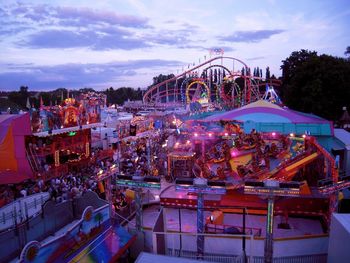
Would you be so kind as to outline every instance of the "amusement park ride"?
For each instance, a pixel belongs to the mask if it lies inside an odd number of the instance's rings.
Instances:
[[[178,106],[187,106],[198,101],[204,108],[209,104],[220,105],[226,108],[237,108],[255,101],[262,97],[263,89],[267,82],[271,86],[280,86],[280,81],[276,79],[266,80],[260,77],[252,76],[250,72],[250,68],[242,61],[233,57],[219,56],[210,59],[201,64],[190,69],[172,78],[155,85],[148,90],[144,95],[143,100],[145,104],[156,104],[158,105],[166,103]]]
[[[238,123],[233,120],[225,124],[221,123],[222,129],[212,128],[198,130],[196,126],[206,126],[204,122],[195,123],[190,120],[185,122],[178,137],[177,148],[168,155],[168,177],[176,181],[176,190],[194,194],[198,200],[181,195],[163,193],[160,197],[161,205],[168,207],[197,209],[197,233],[203,233],[203,210],[210,210],[213,214],[219,211],[226,211],[228,207],[243,207],[259,214],[264,209],[267,216],[265,252],[265,262],[272,262],[272,242],[273,238],[272,227],[274,215],[308,216],[321,218],[329,226],[331,213],[335,211],[337,192],[350,186],[350,178],[339,177],[338,169],[333,157],[318,143],[316,138],[307,133],[297,136],[293,133],[285,135],[274,132],[260,133],[253,131],[249,134],[242,133]],[[193,112],[208,111],[210,107],[218,109],[229,109],[241,107],[261,99],[274,104],[283,105],[274,88],[280,85],[279,81],[274,82],[257,77],[251,76],[248,66],[240,60],[230,57],[219,56],[211,59],[170,79],[155,85],[146,92],[143,99],[145,104],[160,105],[165,104],[188,108]],[[192,181],[188,184],[188,178],[203,179],[209,182],[223,183],[218,187],[196,187]],[[203,254],[204,241],[198,234],[197,245],[198,256]],[[220,200],[208,198],[208,194],[221,195]],[[244,68],[240,71],[235,70],[235,63],[239,63]],[[261,203],[261,198],[267,199],[267,203]],[[188,144],[193,145],[189,151]],[[181,146],[185,149],[181,153]]]
[[[337,165],[333,157],[318,143],[317,139],[306,132],[302,134],[285,134],[274,132],[257,132],[254,128],[249,134],[243,131],[241,121],[232,120],[209,121],[182,118],[180,126],[175,116],[173,132],[175,140],[174,146],[167,148],[167,164],[165,176],[172,187],[163,188],[160,197],[160,205],[169,208],[197,209],[197,254],[200,259],[205,253],[204,238],[203,233],[210,232],[214,224],[214,233],[228,233],[227,226],[223,225],[222,214],[243,211],[244,219],[243,227],[238,233],[246,236],[254,231],[245,227],[245,218],[246,210],[255,215],[266,215],[265,262],[273,262],[273,215],[292,216],[301,216],[318,218],[328,229],[331,215],[335,210],[337,192],[350,186],[350,177],[340,177]],[[193,112],[206,112],[213,108],[221,110],[238,108],[261,99],[277,104],[282,104],[274,88],[280,84],[277,80],[267,80],[251,75],[249,67],[241,60],[231,57],[220,56],[212,58],[197,66],[150,88],[144,95],[143,100],[145,105],[159,106],[164,105],[189,109]],[[90,93],[78,101],[69,97],[60,105],[53,107],[46,107],[42,105],[40,111],[32,111],[32,124],[34,135],[26,138],[26,148],[29,154],[31,165],[48,164],[52,167],[45,173],[53,173],[53,170],[79,162],[90,157],[91,140],[90,125],[100,122],[100,107],[105,101],[105,97]],[[136,176],[132,174],[124,174],[114,166],[108,171],[102,171],[97,174],[99,187],[105,187],[108,200],[111,206],[111,185],[121,188],[128,188],[134,190],[136,209],[136,230],[142,232],[142,189],[161,189],[161,181],[159,176]],[[147,167],[151,172],[151,141],[147,139]],[[146,118],[140,116],[131,124],[140,126]],[[212,214],[205,220],[203,211],[208,211]],[[110,205],[108,213],[111,217],[113,213]],[[245,238],[242,247],[245,254]],[[131,137],[137,137],[136,131]],[[260,229],[256,235],[262,234]]]

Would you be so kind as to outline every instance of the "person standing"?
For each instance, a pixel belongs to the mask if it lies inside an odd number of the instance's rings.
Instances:
[[[344,195],[342,190],[341,189],[338,193],[338,203],[337,210],[339,214],[341,212],[341,208],[342,200],[344,199]]]

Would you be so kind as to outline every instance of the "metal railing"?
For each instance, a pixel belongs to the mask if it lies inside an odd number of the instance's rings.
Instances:
[[[207,253],[200,257],[200,261],[201,260],[212,262],[236,263],[264,263],[264,257],[252,256],[254,257],[247,257],[245,262],[243,255],[231,255],[215,254]],[[289,257],[279,257],[273,258],[273,263],[327,263],[327,254],[316,254],[314,255],[291,256]],[[173,250],[174,249],[167,249],[167,255],[171,256],[187,258],[192,259],[198,259],[198,254],[194,251],[181,251],[177,249]]]
[[[241,255],[224,255],[207,253],[207,254],[202,255],[200,259],[205,261],[214,262],[235,263],[243,263],[244,261],[243,256]],[[181,250],[181,251],[177,249],[173,250],[174,249],[168,249],[167,254],[171,256],[187,258],[192,259],[198,259],[198,255],[197,252],[191,251]]]
[[[43,192],[13,201],[13,202],[8,204],[0,209],[0,231],[15,227],[18,223],[22,222],[35,215],[41,212],[42,206],[46,201],[50,199],[50,194],[47,192]]]

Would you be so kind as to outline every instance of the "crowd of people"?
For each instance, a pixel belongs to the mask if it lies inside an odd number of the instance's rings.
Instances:
[[[148,137],[136,137],[135,139],[128,141],[122,141],[121,146],[121,150],[120,169],[121,173],[134,175],[141,176],[157,176],[166,174],[166,164],[167,148],[163,146],[168,136],[168,133],[158,133]]]
[[[35,182],[31,180],[20,184],[6,185],[0,186],[0,207],[10,203],[18,199],[42,192],[49,192],[52,200],[58,202],[81,196],[85,192],[89,190],[94,191],[101,197],[104,198],[104,191],[98,187],[97,174],[101,169],[108,169],[112,163],[112,159],[107,159],[107,160],[94,163],[87,166],[80,166],[75,169],[71,169],[68,173],[62,176],[54,178],[44,181],[44,178],[39,177]]]
[[[83,165],[74,167],[67,172],[60,176],[49,179],[43,176],[38,178],[36,181],[31,180],[18,184],[0,186],[0,207],[10,203],[18,199],[42,192],[49,192],[52,200],[59,202],[81,196],[85,192],[89,190],[94,191],[102,198],[105,198],[104,187],[99,187],[97,174],[101,169],[106,171],[113,163],[119,163],[119,168],[121,173],[132,175],[149,176],[166,175],[167,153],[167,149],[162,146],[170,134],[163,132],[155,133],[148,137],[136,137],[131,141],[122,141],[119,147],[122,153],[116,161],[109,157],[103,161],[99,161],[93,156],[98,156],[100,149],[94,149],[92,152],[92,161],[87,165]],[[122,190],[112,196],[117,210],[126,205],[126,200]]]

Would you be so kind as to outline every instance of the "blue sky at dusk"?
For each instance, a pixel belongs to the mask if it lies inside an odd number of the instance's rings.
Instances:
[[[314,50],[321,54],[343,57],[346,47],[350,45],[350,6],[348,0],[295,0],[288,1],[266,0],[247,1],[237,0],[222,0],[218,1],[204,0],[178,0],[174,1],[154,0],[92,0],[13,1],[3,0],[0,4],[0,90],[18,90],[21,85],[27,85],[30,90],[49,90],[61,87],[72,89],[91,87],[101,91],[111,86],[116,87],[127,86],[145,88],[152,83],[152,77],[161,74],[177,74],[189,64],[197,63],[207,57],[211,48],[223,48],[226,55],[243,60],[252,68],[258,66],[264,69],[269,66],[273,74],[279,76],[281,62],[293,52],[302,49]]]

